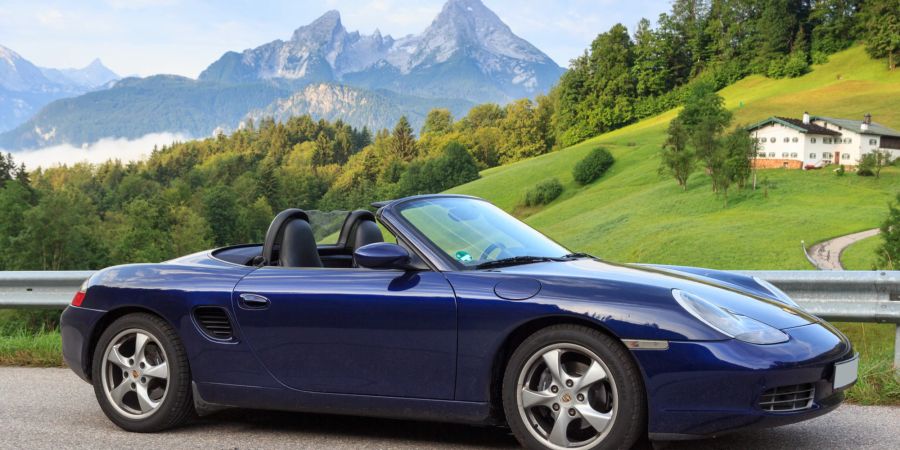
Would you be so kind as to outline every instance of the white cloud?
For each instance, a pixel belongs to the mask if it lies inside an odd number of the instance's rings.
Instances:
[[[63,15],[61,11],[54,8],[50,8],[37,12],[35,15],[39,23],[45,26],[52,27],[56,27],[62,24],[63,20]]]
[[[117,159],[123,162],[144,160],[150,156],[154,147],[168,145],[176,141],[185,141],[191,139],[184,134],[164,133],[154,133],[132,140],[120,138],[105,138],[84,147],[78,147],[66,144],[38,149],[17,151],[12,152],[14,158],[17,163],[24,163],[30,170],[39,167],[45,168],[65,164],[72,164],[80,162],[100,163],[112,159]],[[1,149],[0,153],[5,153]]]

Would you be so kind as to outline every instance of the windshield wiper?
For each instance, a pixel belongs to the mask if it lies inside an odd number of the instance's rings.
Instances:
[[[555,261],[564,261],[564,259],[560,258],[541,256],[514,256],[516,257],[505,258],[497,260],[481,263],[475,266],[476,269],[480,269],[500,267],[531,263]]]
[[[571,259],[575,259],[586,258],[595,259],[595,257],[594,256],[587,253],[579,252],[574,252],[576,253],[571,253],[563,256],[560,258],[566,260]]]

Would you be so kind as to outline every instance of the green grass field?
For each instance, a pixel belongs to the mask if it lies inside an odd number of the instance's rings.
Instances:
[[[882,242],[880,237],[875,236],[857,242],[846,248],[841,256],[841,262],[846,270],[871,270],[876,267],[878,259],[877,253]]]
[[[671,178],[658,175],[658,152],[664,140],[666,127],[677,112],[671,111],[556,152],[482,172],[482,178],[450,191],[484,197],[513,213],[527,213],[526,221],[574,250],[586,251],[614,261],[695,264],[718,268],[765,269],[811,269],[800,250],[800,240],[811,243],[877,226],[886,214],[886,206],[900,186],[900,169],[887,168],[879,180],[849,174],[838,178],[829,168],[813,171],[760,170],[758,174],[759,189],[731,192],[728,207],[712,194],[709,177],[699,172],[690,177],[688,192],[682,192]],[[737,123],[751,123],[772,115],[798,117],[807,110],[814,114],[855,118],[870,112],[875,121],[900,130],[900,71],[889,73],[880,62],[869,59],[859,47],[832,56],[830,62],[799,78],[779,81],[753,75],[721,91]],[[572,179],[571,168],[596,145],[610,149],[617,161],[604,177],[587,187],[578,187]],[[556,176],[567,187],[562,196],[542,209],[517,209],[526,189],[538,181]]]
[[[658,153],[665,138],[666,127],[678,111],[671,111],[553,153],[484,171],[480,179],[450,191],[483,197],[510,211],[574,251],[585,251],[613,261],[683,264],[728,269],[812,269],[801,251],[801,240],[808,244],[879,226],[887,213],[887,205],[900,188],[900,168],[887,167],[878,180],[849,173],[839,178],[828,168],[816,171],[760,170],[757,177],[759,189],[730,192],[728,206],[712,194],[709,177],[699,172],[692,175],[685,193],[670,178],[658,175]],[[720,91],[738,124],[753,123],[773,115],[800,117],[804,111],[823,116],[858,118],[871,112],[874,121],[900,130],[900,70],[888,72],[881,61],[870,60],[859,46],[830,57],[830,61],[797,79],[774,80],[754,75]],[[892,372],[893,326],[877,324],[839,324],[862,354],[861,380],[849,395],[853,401],[865,404],[900,404],[900,384]],[[570,174],[575,164],[596,146],[604,146],[612,152],[617,161],[605,176],[589,186],[579,187]],[[556,176],[566,187],[561,197],[544,208],[518,208],[525,191],[535,183]],[[865,269],[866,248],[851,248],[847,256],[854,268]]]

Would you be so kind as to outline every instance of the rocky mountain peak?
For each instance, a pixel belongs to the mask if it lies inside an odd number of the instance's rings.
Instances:
[[[297,29],[288,41],[277,40],[240,53],[228,52],[200,75],[200,79],[231,83],[275,79],[289,80],[293,83],[337,83],[369,89],[387,89],[395,92],[433,98],[459,98],[471,101],[504,101],[545,92],[556,81],[563,70],[537,48],[518,36],[492,11],[479,0],[448,0],[440,12],[423,33],[395,39],[376,30],[370,36],[346,30],[337,11],[328,11],[312,22]]]
[[[291,39],[293,41],[311,41],[321,43],[332,41],[337,35],[345,34],[346,32],[341,22],[340,13],[336,10],[331,10],[326,12],[308,25],[302,26],[295,30]]]

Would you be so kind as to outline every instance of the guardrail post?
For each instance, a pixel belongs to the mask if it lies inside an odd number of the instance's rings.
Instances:
[[[895,376],[900,377],[900,323],[895,326],[895,336],[894,359],[894,368]]]

